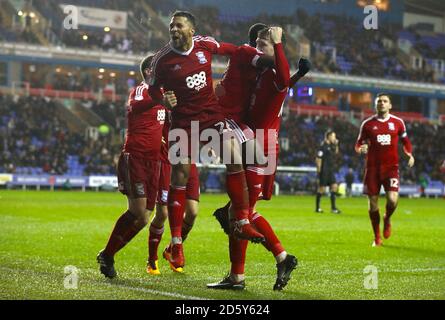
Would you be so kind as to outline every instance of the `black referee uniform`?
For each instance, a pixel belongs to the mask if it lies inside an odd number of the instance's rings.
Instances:
[[[317,153],[317,158],[321,160],[321,166],[318,177],[319,187],[330,187],[336,183],[335,175],[336,171],[336,165],[335,161],[336,155],[338,149],[338,145],[329,143],[328,144],[325,140],[321,145]],[[331,212],[336,213],[341,213],[336,207],[336,192],[330,191],[331,207]],[[320,207],[320,203],[322,195],[317,189],[316,202],[316,212],[323,212]]]
[[[336,146],[323,142],[320,148],[317,153],[317,158],[321,159],[321,169],[319,175],[319,186],[331,186],[332,184],[336,184],[335,175],[335,154]]]

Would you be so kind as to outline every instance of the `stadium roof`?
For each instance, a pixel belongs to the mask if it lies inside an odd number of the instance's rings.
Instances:
[[[438,16],[445,16],[445,1],[441,0],[406,0],[406,9],[407,11],[416,13],[423,14]]]

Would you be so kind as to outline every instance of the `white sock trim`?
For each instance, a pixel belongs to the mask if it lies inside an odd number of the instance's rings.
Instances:
[[[282,252],[276,256],[275,257],[277,263],[279,263],[283,261],[284,261],[287,256],[287,252],[285,251]]]

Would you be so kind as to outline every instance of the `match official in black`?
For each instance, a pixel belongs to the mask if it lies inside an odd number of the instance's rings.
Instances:
[[[338,190],[338,186],[335,179],[336,166],[335,162],[335,158],[339,151],[338,142],[335,131],[329,130],[325,134],[325,138],[320,148],[317,153],[316,163],[318,178],[318,188],[316,196],[316,213],[323,213],[323,211],[320,207],[321,196],[325,193],[325,189],[328,185],[330,188],[331,212],[338,214],[342,212],[336,207],[336,195]]]

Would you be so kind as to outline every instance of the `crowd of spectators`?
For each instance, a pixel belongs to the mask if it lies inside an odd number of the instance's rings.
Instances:
[[[46,34],[55,36],[50,38],[51,42],[64,46],[88,49],[103,50],[111,52],[134,54],[145,54],[149,51],[159,49],[167,40],[163,34],[150,23],[151,19],[143,8],[140,1],[119,1],[115,0],[93,1],[86,1],[76,0],[70,1],[70,4],[83,6],[125,11],[128,13],[128,21],[126,30],[116,30],[106,31],[102,28],[81,26],[77,29],[69,29],[61,28],[66,17],[61,9],[60,5],[66,3],[59,0],[44,0],[33,3],[37,10],[50,22]]]
[[[101,136],[96,140],[87,138],[83,132],[71,131],[69,125],[58,116],[57,103],[49,98],[9,96],[0,95],[0,172],[15,173],[19,171],[23,173],[58,174],[66,174],[69,170],[67,160],[69,156],[79,156],[79,164],[85,167],[83,174],[115,174],[116,155],[121,147],[117,144],[112,144],[113,138],[107,135]],[[26,167],[28,171],[22,169]]]
[[[109,134],[100,136],[96,139],[86,136],[84,132],[75,132],[60,116],[58,110],[61,106],[49,98],[34,97],[0,96],[0,172],[9,173],[66,174],[72,171],[70,158],[75,156],[82,171],[78,174],[89,175],[116,175],[115,169],[122,144],[122,131],[125,127],[124,115],[125,108],[107,103],[99,103],[91,101],[83,101],[84,106],[103,116],[107,114],[111,117],[121,117],[122,123],[112,124],[116,137]],[[304,116],[291,112],[284,117],[280,134],[281,147],[279,165],[286,166],[314,166],[317,151],[328,129],[333,129],[338,135],[340,151],[337,160],[338,181],[342,183],[349,168],[353,169],[355,182],[362,181],[364,158],[355,153],[354,146],[358,133],[358,127],[345,118],[321,116]],[[401,184],[415,184],[433,180],[445,182],[441,168],[445,155],[442,143],[445,138],[444,126],[417,122],[406,122],[407,130],[413,144],[416,163],[413,169],[408,169],[405,157],[401,156]],[[282,191],[295,193],[313,191],[316,186],[315,173],[301,173],[279,172],[276,177]],[[224,185],[223,174],[207,170],[202,170],[203,190],[216,190]],[[30,172],[23,172],[22,168],[29,168]]]
[[[325,72],[426,82],[440,82],[441,78],[436,78],[431,66],[426,63],[414,69],[409,62],[402,59],[397,48],[401,30],[409,31],[400,25],[384,23],[379,25],[378,31],[365,29],[362,21],[345,15],[321,14],[310,15],[301,9],[286,16],[279,16],[264,14],[257,16],[228,16],[220,12],[218,8],[210,6],[196,6],[187,8],[198,17],[198,33],[212,35],[217,39],[240,45],[246,42],[248,28],[252,24],[260,21],[271,25],[276,24],[284,26],[290,25],[299,27],[311,44],[311,58],[314,70]],[[167,35],[162,33],[144,7],[143,2],[149,5],[161,16],[167,16],[178,7],[173,1],[139,0],[135,1],[101,0],[93,1],[73,0],[72,4],[92,6],[128,12],[130,22],[127,30],[114,30],[107,32],[99,28],[87,28],[83,26],[78,30],[67,30],[60,27],[65,17],[60,7],[61,0],[41,0],[33,5],[51,22],[50,27],[56,36],[55,41],[64,46],[68,46],[125,53],[142,54],[160,49],[168,40]],[[443,59],[445,52],[445,45],[432,49],[427,41],[422,41],[422,37],[411,28],[409,32],[417,37],[413,47],[428,59]],[[291,50],[288,46],[287,55],[294,68],[298,59],[296,50]],[[36,40],[31,33],[23,35],[32,42]]]

